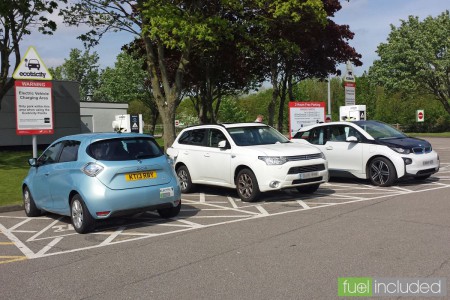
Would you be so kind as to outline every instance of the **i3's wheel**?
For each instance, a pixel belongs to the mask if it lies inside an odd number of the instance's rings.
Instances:
[[[190,174],[186,166],[180,166],[177,170],[176,172],[180,183],[181,192],[184,193],[189,193],[193,191],[195,187],[196,186],[192,183]]]
[[[77,194],[72,197],[71,204],[71,219],[74,229],[79,233],[87,233],[93,229],[95,222],[94,218],[92,217],[80,195]]]
[[[397,176],[395,168],[391,161],[383,157],[377,157],[370,162],[369,169],[369,173],[370,179],[373,185],[385,187],[390,186],[394,183],[397,178]]]
[[[166,218],[164,219],[176,217],[179,213],[181,208],[181,200],[180,200],[178,205],[173,207],[162,209],[157,210],[161,218]]]
[[[297,187],[298,192],[306,194],[311,194],[317,191],[320,185],[321,184],[313,184],[311,185],[301,186]]]
[[[241,200],[245,202],[252,202],[256,201],[260,193],[259,186],[256,178],[254,174],[251,170],[247,169],[242,169],[238,174],[236,180],[236,184],[237,192]]]
[[[24,208],[25,212],[28,217],[35,217],[41,215],[41,210],[38,209],[35,204],[34,200],[28,187],[25,187],[23,190],[23,200]]]

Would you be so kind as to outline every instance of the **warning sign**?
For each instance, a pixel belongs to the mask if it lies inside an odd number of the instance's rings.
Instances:
[[[30,46],[13,74],[13,78],[17,80],[52,80],[52,77],[42,60],[36,51],[34,47]]]
[[[52,82],[21,81],[15,81],[16,111],[16,135],[54,134],[53,121],[52,94]]]

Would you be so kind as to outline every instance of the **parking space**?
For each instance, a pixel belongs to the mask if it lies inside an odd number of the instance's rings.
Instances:
[[[401,181],[397,185],[387,188],[380,188],[369,185],[367,181],[341,180],[334,180],[321,186],[315,194],[300,194],[295,189],[262,194],[261,201],[254,203],[248,203],[240,201],[234,190],[203,186],[199,187],[196,193],[182,195],[182,209],[180,215],[176,218],[166,220],[159,218],[156,213],[147,212],[128,217],[113,219],[102,222],[95,232],[84,235],[77,234],[70,223],[69,218],[50,214],[35,218],[27,218],[23,212],[13,212],[0,214],[0,264],[16,262],[28,259],[33,259],[102,247],[186,231],[199,229],[211,226],[219,226],[234,222],[241,222],[250,221],[256,218],[270,217],[290,213],[300,212],[308,213],[308,211],[353,203],[416,193],[425,193],[430,190],[450,188],[450,163],[441,163],[441,170],[425,181],[409,180]]]

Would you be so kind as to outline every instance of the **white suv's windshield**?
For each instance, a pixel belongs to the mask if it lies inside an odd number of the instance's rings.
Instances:
[[[363,129],[373,137],[373,138],[378,139],[390,139],[403,138],[407,137],[406,135],[387,124],[381,122],[371,121],[357,121],[353,123],[355,123]]]
[[[279,132],[273,128],[268,126],[252,126],[248,127],[241,127],[227,128],[227,130],[231,136],[236,145],[241,146],[263,145],[267,144],[284,143],[289,143],[290,141],[284,136]]]

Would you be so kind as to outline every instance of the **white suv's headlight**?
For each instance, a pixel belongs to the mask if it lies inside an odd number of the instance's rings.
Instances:
[[[391,149],[398,153],[403,154],[409,154],[411,152],[410,149],[407,149],[399,147],[390,147],[390,149]]]
[[[281,156],[258,156],[258,160],[259,159],[263,161],[268,165],[281,165],[287,162],[288,161],[287,157]]]

